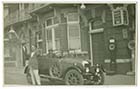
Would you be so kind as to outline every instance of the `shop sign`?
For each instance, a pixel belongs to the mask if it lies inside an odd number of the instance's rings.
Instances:
[[[128,34],[127,29],[122,29],[123,37],[125,39],[129,38],[128,37]]]
[[[95,20],[97,21],[93,21],[92,24],[92,29],[94,29],[98,27],[101,27],[103,23],[102,20]]]
[[[113,26],[127,25],[128,25],[128,21],[129,23],[128,18],[128,12],[126,8],[120,7],[122,8],[118,7],[120,8],[113,9],[112,12],[113,22]]]

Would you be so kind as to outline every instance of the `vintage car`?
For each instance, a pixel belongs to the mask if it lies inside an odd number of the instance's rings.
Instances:
[[[46,79],[54,79],[62,81],[67,85],[80,85],[89,84],[96,85],[100,85],[104,84],[104,72],[102,66],[98,64],[92,66],[90,61],[85,53],[63,53],[63,56],[61,51],[61,55],[57,53],[53,53],[45,55],[38,56],[39,68],[39,74],[41,77],[44,76],[48,78]],[[25,71],[25,72],[27,76],[27,80],[30,81],[31,81],[31,78],[29,70],[30,70],[28,66],[26,66]]]

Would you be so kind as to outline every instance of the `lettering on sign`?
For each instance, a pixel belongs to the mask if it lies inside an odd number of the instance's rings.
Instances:
[[[103,24],[102,20],[99,20],[92,22],[92,29],[96,28],[94,27],[99,27]]]
[[[128,25],[129,22],[128,17],[128,13],[127,9],[126,9],[122,7],[120,8],[114,9],[112,12],[113,22],[113,26],[126,25]]]
[[[129,38],[128,37],[128,34],[127,29],[122,29],[123,37],[125,39]]]

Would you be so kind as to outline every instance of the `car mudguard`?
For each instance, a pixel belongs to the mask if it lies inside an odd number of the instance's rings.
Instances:
[[[65,77],[66,74],[69,70],[74,69],[81,73],[82,73],[81,67],[80,69],[78,66],[72,66],[70,67],[66,70],[62,76]]]

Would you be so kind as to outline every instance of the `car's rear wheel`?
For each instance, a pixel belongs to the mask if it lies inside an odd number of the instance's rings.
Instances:
[[[61,75],[59,66],[56,64],[55,64],[51,66],[49,70],[50,76],[53,77],[60,77]]]
[[[81,73],[78,71],[74,69],[71,69],[66,73],[65,78],[65,84],[68,85],[83,85],[84,83],[84,79]]]

